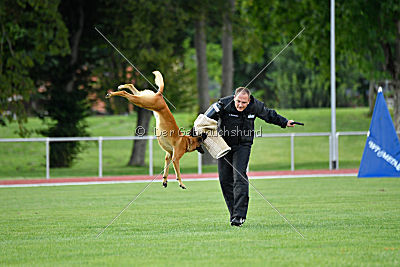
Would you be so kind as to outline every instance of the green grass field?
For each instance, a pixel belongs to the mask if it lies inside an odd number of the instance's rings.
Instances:
[[[251,188],[248,219],[242,228],[233,228],[228,223],[228,213],[217,181],[187,182],[188,190],[180,190],[176,183],[171,183],[167,189],[163,189],[160,182],[153,183],[99,238],[95,237],[147,184],[128,184],[0,189],[0,266],[79,266],[84,265],[99,266],[266,266],[400,266],[400,179],[360,179],[348,177],[343,178],[318,178],[254,180],[254,184],[293,224],[307,239],[303,239]]]
[[[23,178],[43,178],[45,174],[45,143],[0,143],[0,179]],[[257,138],[253,147],[250,162],[250,170],[290,170],[290,138]],[[273,125],[267,124],[261,120],[256,120],[256,130],[261,128],[264,133],[317,132],[330,132],[330,109],[290,109],[277,111],[283,115],[305,123],[305,127],[298,126],[293,129],[283,129]],[[296,137],[295,142],[295,169],[327,169],[329,165],[329,150],[328,137]],[[128,167],[127,163],[132,149],[132,141],[104,141],[103,146],[103,172],[104,176],[144,174],[148,173],[148,166],[142,167]],[[136,115],[116,116],[94,117],[88,118],[90,136],[128,136],[133,135],[136,122]],[[97,142],[84,142],[86,148],[79,156],[73,167],[51,169],[51,177],[98,176],[98,147]],[[337,131],[368,131],[370,120],[367,108],[337,108]],[[358,168],[361,158],[366,138],[365,136],[342,136],[339,143],[340,168]],[[189,153],[184,156],[181,162],[181,169],[183,174],[197,172],[197,153]],[[162,170],[164,162],[164,153],[154,140],[154,174]],[[179,126],[190,130],[195,118],[193,114],[174,113],[175,117]],[[9,127],[0,127],[0,138],[18,138],[15,133],[17,125],[13,124]],[[32,130],[41,127],[41,122],[37,119],[30,119],[27,127]],[[213,172],[217,170],[216,165],[203,167],[203,172]],[[152,119],[150,128],[154,128],[154,119]]]

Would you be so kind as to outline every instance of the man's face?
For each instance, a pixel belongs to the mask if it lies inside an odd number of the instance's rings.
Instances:
[[[240,93],[234,97],[234,101],[236,109],[240,112],[242,112],[248,105],[250,101],[249,96],[249,95],[243,92]]]

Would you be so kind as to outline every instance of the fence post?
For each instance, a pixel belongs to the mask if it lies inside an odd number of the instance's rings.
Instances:
[[[329,170],[332,170],[332,136],[330,133],[329,138]]]
[[[50,154],[49,156],[50,152],[50,138],[47,137],[46,140],[46,179],[50,179]]]
[[[294,171],[295,167],[294,166],[294,133],[291,133],[291,171]]]
[[[336,145],[335,150],[336,150],[337,160],[337,169],[339,169],[339,132],[337,132],[335,137],[336,139],[336,143],[335,141]]]
[[[151,137],[147,140],[149,140],[149,175],[152,176],[153,174],[153,136],[148,136]]]
[[[103,137],[101,136],[100,135],[98,139],[99,153],[99,165],[98,170],[99,174],[99,178],[102,178],[103,177],[102,162],[102,145]]]
[[[196,173],[201,174],[202,174],[202,155],[201,153],[197,153],[198,155],[198,172]]]

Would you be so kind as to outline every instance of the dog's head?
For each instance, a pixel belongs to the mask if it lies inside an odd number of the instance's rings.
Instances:
[[[207,138],[207,134],[206,133],[202,133],[201,136],[193,136],[191,130],[191,135],[187,137],[189,141],[188,144],[187,152],[191,152],[195,150],[196,150],[202,154],[204,154],[204,151],[201,145],[206,138]]]

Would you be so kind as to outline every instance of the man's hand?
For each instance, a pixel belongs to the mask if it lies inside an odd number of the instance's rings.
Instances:
[[[285,126],[290,127],[294,127],[295,125],[291,123],[295,122],[292,120],[288,120],[287,125]]]

